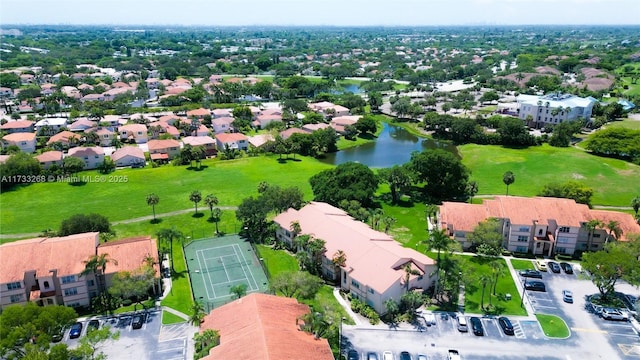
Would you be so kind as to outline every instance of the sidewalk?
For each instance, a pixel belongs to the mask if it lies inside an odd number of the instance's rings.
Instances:
[[[524,284],[519,281],[520,277],[516,270],[513,267],[510,260],[510,257],[506,257],[502,256],[506,263],[509,270],[510,274],[513,279],[520,296],[524,296],[524,299],[521,300],[524,306],[527,313],[527,317],[528,319],[537,321],[537,318],[535,317],[535,313],[526,293],[523,288]]]
[[[341,296],[339,288],[335,287],[333,291],[334,296],[338,302],[344,309],[355,323],[357,328],[358,327],[364,324],[369,324],[368,320],[364,321],[362,319],[363,317],[359,315],[352,311],[350,306],[348,302]],[[348,326],[347,324],[342,326]]]

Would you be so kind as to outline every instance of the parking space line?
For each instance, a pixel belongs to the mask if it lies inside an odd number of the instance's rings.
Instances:
[[[572,327],[571,329],[572,331],[581,332],[599,333],[603,334],[607,334],[609,332],[602,330],[596,329],[578,328]]]

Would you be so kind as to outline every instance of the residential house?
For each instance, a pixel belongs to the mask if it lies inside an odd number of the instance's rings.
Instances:
[[[174,158],[179,155],[180,151],[180,144],[177,140],[169,139],[164,140],[150,140],[148,143],[148,147],[151,159],[154,160],[169,160]]]
[[[539,96],[522,94],[517,97],[518,108],[518,117],[527,123],[527,126],[539,128],[549,125],[553,125],[567,121],[573,121],[579,119],[590,120],[593,107],[598,101],[592,97],[582,98],[572,94],[552,93],[543,96]]]
[[[214,118],[228,117],[232,117],[233,109],[213,109],[211,112]]]
[[[282,122],[282,115],[274,114],[261,114],[256,117],[256,119],[252,122],[252,126],[259,129],[264,129],[269,124],[273,122]]]
[[[321,102],[313,103],[309,104],[309,108],[313,111],[315,111],[323,115],[323,117],[328,118],[350,115],[350,109],[343,106],[334,104],[330,102],[325,101]]]
[[[299,210],[290,209],[274,218],[274,222],[278,225],[275,238],[292,249],[296,235],[310,235],[325,241],[325,251],[321,258],[323,275],[328,279],[337,282],[344,291],[350,292],[352,296],[361,300],[381,314],[386,313],[385,301],[391,299],[399,303],[402,295],[408,290],[419,289],[425,290],[433,286],[436,280],[434,275],[436,267],[434,260],[419,252],[402,246],[387,234],[371,229],[368,225],[353,218],[344,211],[329,204],[318,202],[311,202]],[[344,266],[336,266],[331,260],[338,251],[344,252],[346,259]],[[292,233],[291,226],[295,221],[300,225],[301,232],[297,234]],[[411,275],[407,284],[405,280],[407,267],[411,268],[416,275]]]
[[[6,135],[2,138],[4,147],[15,145],[22,151],[27,153],[31,153],[35,152],[36,146],[36,133],[26,133],[20,132]]]
[[[218,134],[232,131],[232,123],[236,120],[232,117],[218,117],[213,119],[212,118],[212,123],[213,133]]]
[[[21,85],[28,85],[32,84],[36,82],[36,78],[35,75],[31,74],[22,74],[18,77],[20,77]]]
[[[143,124],[128,124],[119,127],[118,130],[121,140],[125,141],[134,142],[138,144],[143,143],[147,143],[148,141],[147,127]]]
[[[330,125],[337,133],[342,134],[345,132],[345,127],[350,125],[354,125],[361,117],[362,116],[338,116],[340,117],[335,117],[330,121]]]
[[[113,141],[116,137],[116,132],[109,128],[105,127],[101,127],[96,129],[91,130],[91,129],[88,131],[95,131],[99,138],[100,144],[102,146],[111,146],[113,142]]]
[[[146,265],[151,265],[155,271],[156,274],[160,274],[157,240],[149,236],[139,236],[141,237],[128,238],[99,244],[96,253],[99,256],[104,255],[111,259],[115,260],[106,264],[105,271],[105,283],[107,289],[112,285],[113,276],[119,272],[127,271],[133,272]],[[157,293],[161,288],[159,276],[154,289]]]
[[[144,152],[142,149],[136,146],[124,146],[117,150],[112,153],[110,157],[114,162],[117,167],[123,167],[127,166],[138,167],[144,167],[146,163]]]
[[[211,114],[210,110],[203,108],[198,108],[200,109],[188,110],[186,114],[188,118],[196,118],[201,120],[205,118],[207,116],[211,116]]]
[[[50,137],[48,141],[47,140],[47,145],[51,145],[55,143],[59,143],[62,144],[62,148],[69,148],[78,145],[80,141],[81,137],[79,134],[68,131],[65,130],[54,135]]]
[[[206,156],[213,156],[217,153],[216,146],[216,140],[215,140],[209,136],[188,136],[181,139],[185,145],[190,145],[195,148],[196,147],[201,147],[204,149]]]
[[[17,133],[33,133],[35,130],[34,122],[27,120],[17,120],[13,121],[10,121],[0,126],[0,129],[8,134]]]
[[[83,132],[94,127],[96,127],[96,122],[89,120],[85,118],[81,118],[70,124],[69,127],[68,127],[70,131],[75,132]]]
[[[77,158],[81,160],[85,163],[84,170],[94,169],[101,165],[104,161],[105,154],[103,148],[98,146],[92,147],[77,147],[71,148],[68,152],[68,156]]]
[[[308,135],[309,133],[299,128],[295,128],[293,127],[291,128],[290,128],[280,132],[279,135],[285,140],[292,136],[292,135],[297,133],[300,134]]]
[[[201,333],[207,330],[215,330],[219,332],[220,338],[220,343],[209,351],[209,355],[202,358],[203,360],[224,359],[252,360],[259,359],[297,360],[303,358],[307,360],[334,360],[333,354],[327,340],[322,338],[315,339],[314,335],[300,330],[303,322],[300,318],[311,311],[307,305],[298,303],[297,299],[258,293],[252,293],[213,310],[206,316],[200,326]]]
[[[47,169],[54,165],[59,166],[57,167],[62,167],[63,163],[63,152],[59,151],[48,151],[36,156],[36,158],[44,169]]]
[[[248,150],[248,138],[244,134],[236,133],[223,133],[215,135],[217,149],[223,151],[227,146],[231,149]]]
[[[257,134],[259,135],[255,135],[248,138],[249,144],[255,148],[260,148],[267,143],[271,141],[274,141],[274,137],[270,134]]]
[[[169,124],[169,123],[161,121],[157,121],[159,122],[154,123],[150,126],[150,130],[155,126],[159,127],[158,132],[158,136],[155,136],[155,135],[152,130],[153,139],[159,137],[159,134],[165,134],[165,133],[170,135],[175,139],[179,139],[180,137],[180,131],[174,126]]]
[[[587,205],[577,203],[571,199],[540,197],[529,198],[513,196],[497,196],[493,199],[484,200],[482,204],[473,204],[445,202],[440,206],[439,227],[446,230],[451,237],[460,243],[465,251],[473,245],[468,236],[480,222],[490,218],[498,219],[503,235],[503,247],[509,251],[538,255],[551,256],[558,254],[572,255],[577,251],[588,251],[601,249],[607,238],[607,230],[599,228],[591,232],[586,225],[592,220],[614,220],[619,222],[623,231],[619,240],[625,241],[628,233],[640,233],[640,227],[629,214],[589,209]]]
[[[35,127],[36,133],[43,135],[52,135],[58,132],[62,128],[66,128],[67,124],[67,118],[46,118],[36,122]]]
[[[0,99],[11,98],[14,96],[13,90],[10,88],[4,87],[0,87]]]
[[[302,130],[312,133],[317,130],[324,129],[325,129],[331,126],[329,124],[319,123],[317,124],[306,124],[301,127],[303,129]]]
[[[80,101],[84,103],[84,102],[97,101],[101,101],[101,102],[106,100],[105,96],[102,94],[87,94],[80,99]]]

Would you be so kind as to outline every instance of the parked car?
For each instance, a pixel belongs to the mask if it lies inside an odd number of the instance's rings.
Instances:
[[[95,319],[93,319],[89,321],[87,325],[87,331],[91,331],[99,329],[100,324],[99,320]]]
[[[628,316],[620,310],[611,308],[603,308],[600,314],[604,320],[622,320],[626,321],[628,320]]]
[[[458,315],[457,318],[457,323],[458,323],[457,327],[460,332],[467,332],[468,330],[468,325],[466,319],[466,317],[462,315]]]
[[[145,319],[143,314],[137,314],[133,316],[132,323],[132,329],[139,329],[143,326]]]
[[[378,353],[370,352],[368,353],[367,354],[367,360],[379,360],[379,358],[377,354]]]
[[[428,360],[427,356],[423,354],[419,354],[417,357],[417,360]]]
[[[474,335],[479,336],[484,336],[484,331],[482,323],[480,318],[476,317],[472,317],[471,316],[470,321]]]
[[[427,326],[436,325],[436,318],[434,314],[432,313],[428,313],[424,312],[423,314],[422,312],[422,317],[423,317]]]
[[[56,330],[52,337],[51,341],[55,343],[62,341],[62,340],[64,336],[64,331],[65,331],[64,327],[60,327],[59,330]]]
[[[544,260],[536,260],[534,264],[536,268],[540,271],[547,272],[547,266]]]
[[[412,360],[412,358],[409,352],[405,351],[402,351],[400,354],[400,360]]]
[[[382,360],[394,360],[393,353],[390,351],[384,351],[383,354]]]
[[[524,285],[524,286],[526,290],[530,290],[544,292],[546,291],[546,287],[544,283],[540,281],[526,281]]]
[[[564,262],[562,262],[559,264],[563,271],[567,274],[572,274],[574,273],[571,264]]]
[[[551,261],[547,263],[548,268],[554,273],[560,273],[561,271],[561,269],[557,262],[551,262]]]
[[[82,323],[78,322],[77,322],[72,325],[70,330],[69,333],[69,338],[73,339],[74,338],[79,338],[81,334],[83,326]]]
[[[569,303],[573,303],[573,296],[572,291],[567,290],[563,290],[562,292],[563,300],[564,302]]]
[[[522,270],[518,273],[523,277],[527,277],[532,278],[542,279],[542,275],[539,271],[533,270]]]
[[[357,351],[353,349],[352,349],[348,351],[347,355],[347,359],[350,360],[359,360],[359,355]]]
[[[448,359],[446,360],[461,360],[461,358],[458,351],[453,349],[449,349],[451,350],[448,350]]]
[[[498,317],[498,322],[500,326],[505,334],[506,335],[514,335],[514,328],[512,324],[508,318],[506,317]]]

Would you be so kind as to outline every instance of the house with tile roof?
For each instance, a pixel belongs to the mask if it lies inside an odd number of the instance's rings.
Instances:
[[[325,101],[321,102],[313,103],[309,104],[309,108],[313,111],[315,111],[323,115],[323,117],[327,118],[350,115],[350,109],[343,106],[334,104],[330,102]]]
[[[115,150],[110,156],[113,161],[117,167],[125,167],[129,166],[136,167],[144,167],[146,163],[144,152],[142,149],[136,146],[124,146],[119,149]]]
[[[57,167],[62,167],[63,163],[63,152],[59,151],[48,151],[40,154],[36,158],[44,169],[47,169],[54,165],[59,166]]]
[[[0,129],[8,134],[17,133],[19,132],[30,133],[35,131],[34,122],[27,120],[16,120],[12,121],[8,121],[7,123],[0,125]]]
[[[234,118],[229,116],[224,116],[226,117],[219,117],[212,119],[211,125],[215,134],[218,134],[228,132],[232,130],[232,123],[233,123],[235,119]]]
[[[104,161],[105,156],[103,147],[95,146],[93,147],[77,147],[73,148],[68,151],[68,156],[77,158],[81,160],[85,163],[84,170],[95,169],[99,167]]]
[[[233,109],[223,108],[225,109],[215,109],[211,110],[211,114],[212,114],[214,118],[227,117],[232,117]]]
[[[127,141],[134,142],[138,144],[143,143],[147,143],[148,140],[147,129],[146,125],[142,124],[128,124],[119,127],[118,130],[120,137],[121,141]]]
[[[362,116],[356,115],[349,115],[347,116],[341,116],[335,117],[330,121],[330,125],[337,133],[342,134],[345,132],[345,127],[351,125],[355,125]]]
[[[3,145],[5,148],[9,146],[16,146],[22,151],[27,153],[31,153],[35,152],[36,146],[36,133],[17,132],[11,134],[5,135],[2,139]]]
[[[113,142],[113,141],[116,137],[117,136],[115,131],[109,128],[105,127],[99,127],[101,128],[90,129],[86,132],[94,131],[98,135],[99,141],[101,146],[111,146]]]
[[[390,298],[399,303],[407,288],[426,290],[435,284],[436,278],[435,272],[436,268],[434,260],[415,250],[403,247],[389,235],[372,229],[368,225],[353,218],[344,211],[329,204],[318,202],[311,202],[299,210],[290,209],[273,218],[277,225],[276,238],[291,248],[294,243],[294,235],[291,230],[291,224],[296,221],[301,227],[300,235],[306,234],[325,241],[325,252],[322,259],[322,272],[324,277],[338,283],[342,289],[366,303],[382,315],[387,311],[383,303]],[[339,250],[346,254],[346,262],[344,266],[336,266],[331,260]],[[418,273],[409,277],[409,283],[405,283],[405,266],[409,266]]]
[[[57,143],[61,143],[63,148],[67,148],[79,145],[80,140],[81,138],[80,134],[74,133],[70,131],[65,130],[58,133],[50,137],[47,142],[47,146],[52,144]]]
[[[225,359],[251,360],[260,359],[296,360],[304,358],[306,360],[334,360],[333,354],[327,340],[322,338],[317,339],[311,334],[300,330],[302,316],[309,313],[310,309],[307,305],[298,303],[296,299],[258,293],[253,293],[215,309],[206,316],[200,326],[201,333],[209,329],[218,331],[220,336],[220,344],[211,349],[208,356],[203,357],[204,360]]]
[[[69,130],[73,132],[82,132],[87,130],[96,126],[98,124],[94,121],[89,120],[86,118],[81,118],[76,120],[76,121],[69,125]]]
[[[186,114],[188,118],[197,118],[201,120],[206,116],[211,116],[211,111],[207,109],[203,108],[198,108],[200,109],[189,110]]]
[[[213,156],[217,153],[216,146],[216,140],[215,140],[209,136],[187,136],[182,139],[184,145],[188,144],[195,148],[196,147],[200,147],[204,149],[206,156]]]
[[[174,158],[179,155],[180,151],[180,144],[177,140],[171,139],[165,139],[163,140],[150,140],[148,143],[148,147],[151,159],[154,160],[169,160]]]
[[[630,214],[601,210],[592,210],[586,205],[577,203],[571,199],[540,197],[531,198],[512,196],[497,196],[493,199],[485,199],[482,204],[472,204],[452,202],[442,202],[438,217],[438,228],[446,229],[449,235],[462,245],[463,249],[469,249],[473,245],[468,236],[480,222],[490,218],[499,219],[503,232],[503,247],[509,251],[547,256],[558,254],[572,255],[577,251],[596,251],[602,249],[607,237],[607,230],[597,228],[592,235],[585,225],[592,220],[599,220],[607,223],[612,220],[618,221],[622,232],[619,241],[626,241],[626,234],[640,233],[640,227]]]
[[[95,274],[81,275],[85,268],[85,261],[91,257],[106,253],[119,264],[107,264],[105,271],[107,282],[116,272],[125,270],[130,271],[141,266],[149,255],[157,263],[157,250],[155,240],[149,237],[126,239],[100,244],[99,232],[92,232],[59,237],[42,237],[0,244],[0,308],[15,304],[23,304],[30,301],[42,306],[55,305],[64,305],[74,307],[89,307],[91,297],[97,296],[98,288]],[[155,271],[159,274],[156,264]]]
[[[221,151],[228,147],[231,149],[245,150],[244,151],[248,150],[248,138],[246,135],[239,133],[223,133],[215,135],[217,149]]]

